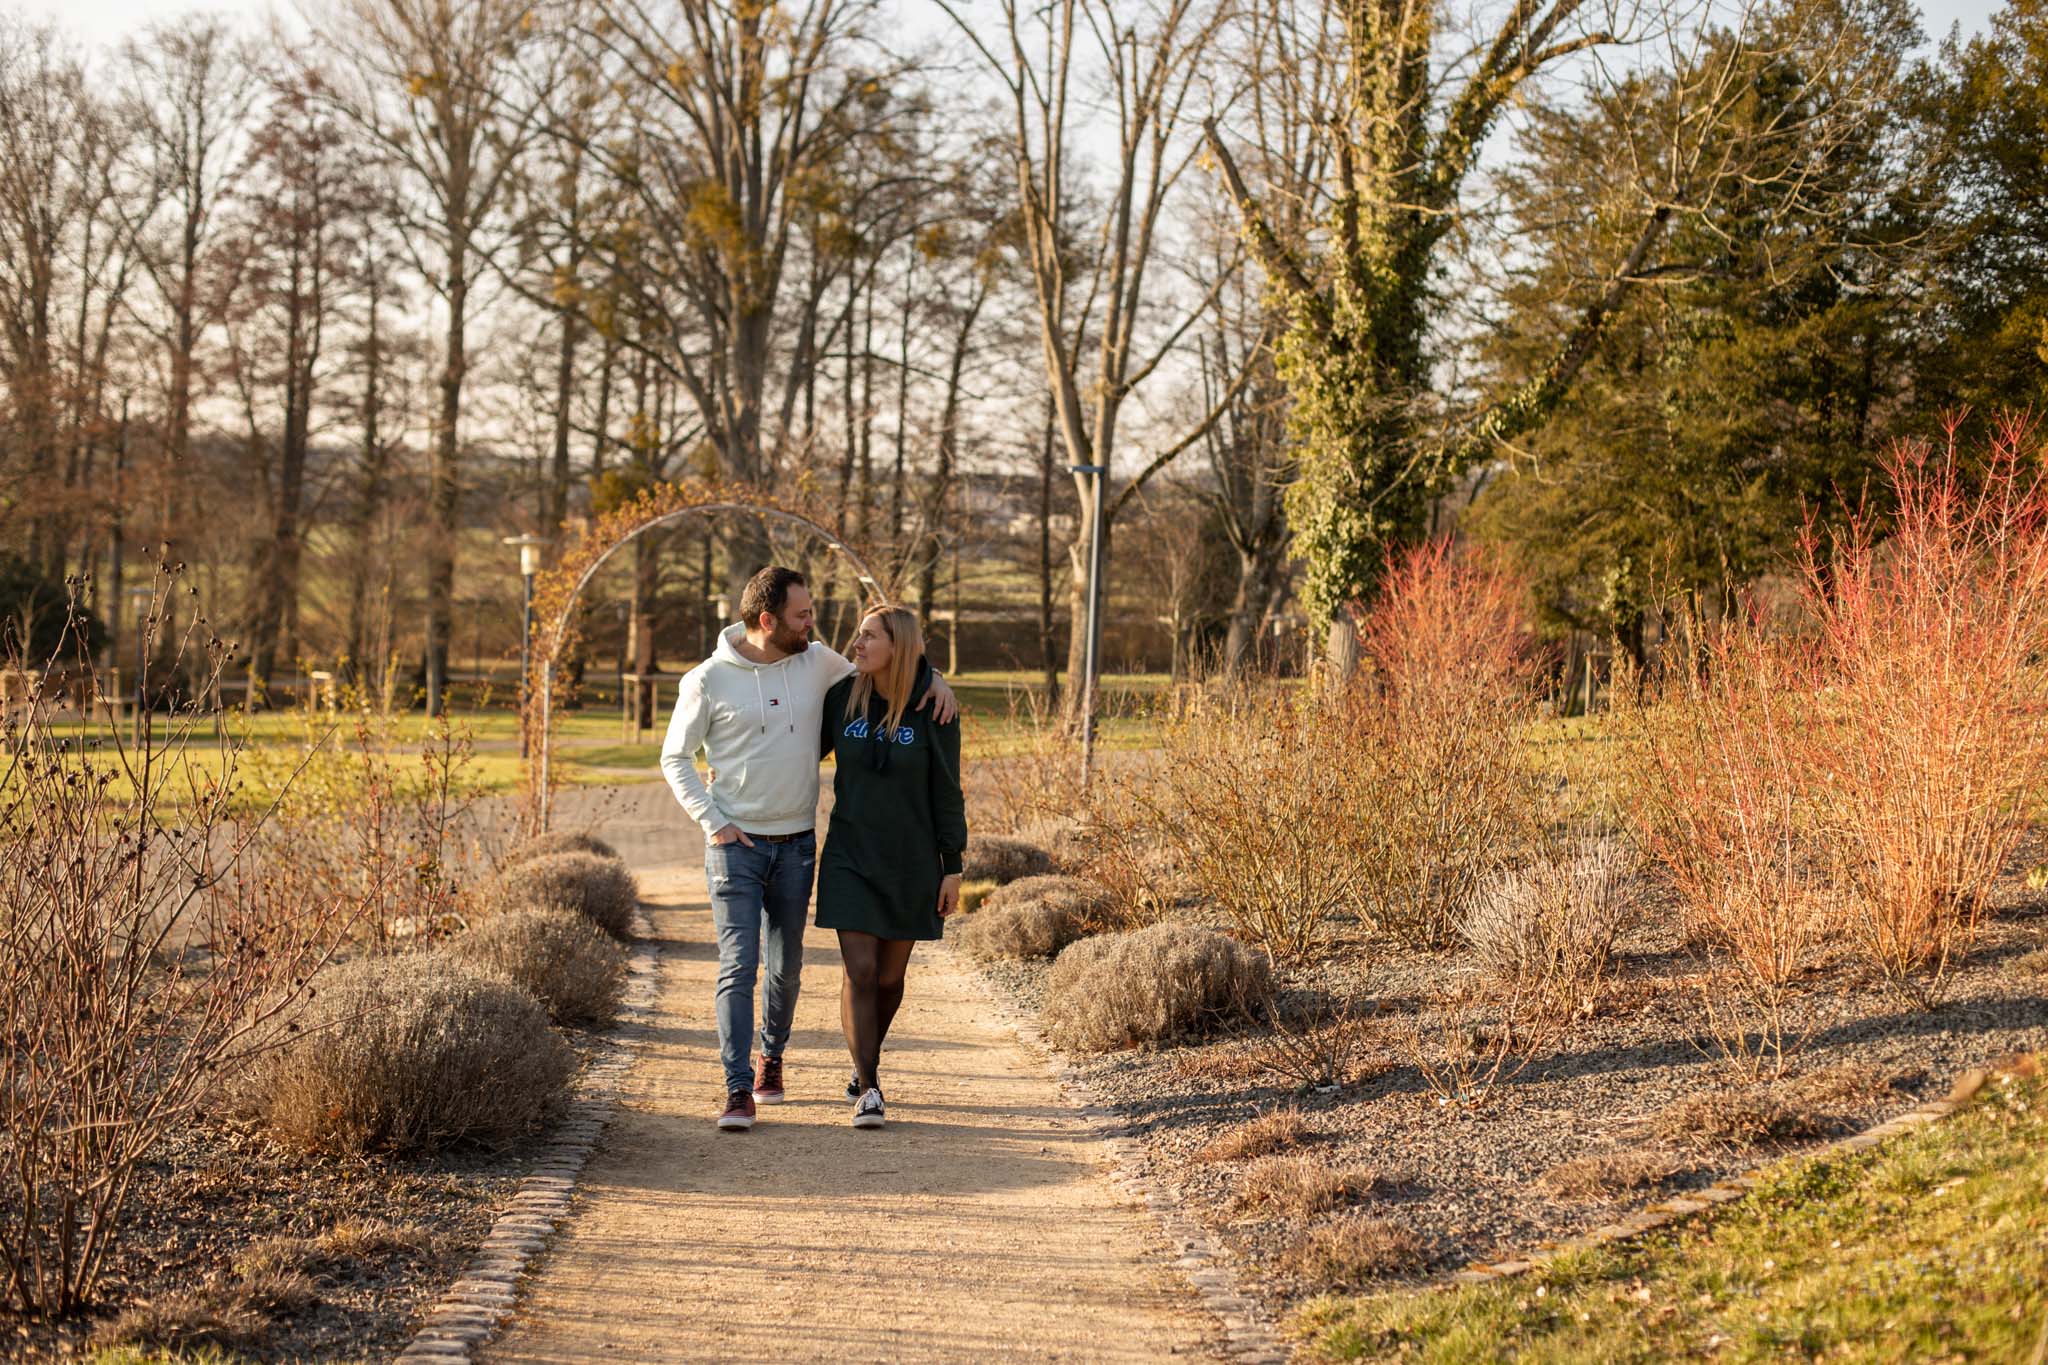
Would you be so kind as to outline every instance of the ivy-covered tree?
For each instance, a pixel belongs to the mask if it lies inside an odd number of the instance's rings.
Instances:
[[[1548,353],[1473,400],[1439,386],[1454,349],[1448,272],[1479,229],[1473,208],[1482,147],[1510,108],[1531,100],[1537,76],[1573,54],[1620,45],[1647,58],[1637,38],[1584,23],[1581,0],[1514,1],[1468,46],[1442,27],[1440,8],[1397,0],[1343,0],[1342,79],[1322,125],[1332,143],[1315,227],[1290,241],[1268,205],[1242,180],[1230,145],[1213,122],[1208,137],[1286,322],[1275,356],[1287,389],[1300,470],[1287,506],[1309,607],[1323,615],[1372,592],[1389,546],[1419,535],[1432,499],[1475,463],[1544,424],[1567,394],[1618,309],[1643,284],[1669,269],[1674,229],[1740,193],[1770,213],[1809,191],[1801,154],[1848,136],[1890,95],[1883,65],[1870,62],[1861,0],[1781,0],[1749,10],[1740,32],[1715,30],[1706,12],[1659,11],[1649,25],[1669,35],[1669,63],[1619,63],[1639,73],[1593,81],[1588,97],[1603,107],[1613,139],[1596,159],[1603,173],[1569,215],[1597,227],[1565,290],[1552,298]],[[1765,99],[1751,82],[1771,71],[1795,73],[1802,87],[1785,98]],[[1524,247],[1511,241],[1485,244],[1515,256]]]

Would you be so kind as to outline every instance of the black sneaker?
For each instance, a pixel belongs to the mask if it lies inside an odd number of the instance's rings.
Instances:
[[[849,1080],[844,1092],[847,1099],[856,1100],[860,1097],[862,1088],[856,1072]]]
[[[884,1103],[882,1094],[878,1088],[870,1087],[861,1094],[856,1104],[852,1118],[852,1125],[857,1128],[878,1128],[884,1125]]]

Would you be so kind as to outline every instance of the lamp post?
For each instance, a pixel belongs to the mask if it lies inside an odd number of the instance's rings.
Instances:
[[[523,760],[530,755],[530,742],[525,717],[530,661],[533,584],[540,565],[540,550],[548,542],[543,538],[529,534],[502,538],[502,544],[518,548],[522,583],[522,601],[518,700],[520,716],[520,753]]]
[[[132,602],[131,621],[137,644],[137,664],[135,689],[136,709],[133,725],[135,742],[141,744],[145,734],[145,717],[147,710],[146,676],[149,633],[147,628],[146,613],[154,597],[154,585],[137,584],[125,589]]]
[[[1084,649],[1084,672],[1082,698],[1082,753],[1081,786],[1085,793],[1090,781],[1094,751],[1102,588],[1102,570],[1104,498],[1108,467],[1104,465],[1077,465],[1068,467],[1073,474],[1087,476],[1092,510],[1088,566],[1088,583]]]

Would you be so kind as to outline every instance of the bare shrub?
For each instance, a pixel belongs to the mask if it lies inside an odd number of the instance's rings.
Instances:
[[[1460,930],[1478,965],[1498,980],[1531,986],[1543,1008],[1562,1013],[1590,1013],[1617,938],[1635,917],[1631,861],[1624,847],[1614,840],[1587,839],[1558,856],[1541,856],[1502,872],[1483,885],[1466,914]]]
[[[981,789],[988,799],[976,804],[974,827],[1006,834],[1017,834],[1034,825],[1073,809],[1080,804],[1078,755],[1071,731],[1057,705],[1038,688],[1016,688],[1007,693],[1006,750],[995,762],[981,765],[987,769],[1000,765],[1001,778]]]
[[[522,841],[507,853],[500,862],[501,867],[565,852],[580,852],[618,861],[619,855],[613,846],[590,832],[556,830],[534,835]]]
[[[51,659],[37,669],[24,725],[0,735],[0,1087],[0,1168],[7,1172],[8,1195],[0,1200],[0,1292],[24,1312],[63,1315],[87,1302],[124,1224],[134,1171],[205,1103],[217,1075],[273,1041],[308,979],[366,912],[363,887],[280,882],[282,869],[258,856],[253,844],[271,810],[258,809],[231,820],[241,776],[242,749],[205,714],[188,708],[142,711],[135,736],[123,725],[103,730],[104,750],[81,754],[50,720],[47,701],[61,670],[100,686],[73,626]],[[217,683],[226,647],[198,636],[171,642],[178,677],[190,666],[204,690]],[[171,574],[158,570],[153,601],[137,622],[143,654],[154,659]],[[162,678],[144,674],[143,690],[162,692]]]
[[[1422,1239],[1408,1227],[1388,1219],[1352,1214],[1313,1227],[1283,1252],[1279,1260],[1283,1271],[1320,1290],[1361,1289],[1373,1280],[1410,1273],[1425,1267],[1431,1258]]]
[[[1240,1175],[1234,1201],[1239,1209],[1255,1209],[1296,1217],[1310,1217],[1368,1197],[1385,1183],[1374,1169],[1361,1165],[1336,1166],[1310,1155],[1265,1156],[1250,1163]]]
[[[1828,879],[1814,842],[1807,801],[1806,736],[1813,724],[1810,651],[1795,641],[1773,638],[1758,617],[1745,610],[1711,627],[1696,621],[1681,622],[1688,649],[1666,673],[1657,696],[1626,681],[1616,689],[1628,790],[1625,806],[1640,845],[1665,868],[1678,898],[1688,939],[1706,953],[1716,969],[1702,990],[1713,1034],[1722,1054],[1746,1076],[1781,1073],[1796,1038],[1788,1036],[1786,1006],[1792,979],[1809,966],[1834,917]]]
[[[1768,1090],[1753,1087],[1697,1093],[1677,1100],[1652,1116],[1652,1129],[1664,1142],[1696,1150],[1747,1149],[1763,1145],[1797,1142],[1823,1136],[1828,1128],[1812,1116],[1788,1106]]]
[[[606,1026],[615,1020],[626,972],[626,950],[585,917],[567,910],[529,909],[511,911],[485,920],[447,943],[442,950],[481,972],[503,978],[528,991],[544,1005],[554,1022]]]
[[[1527,585],[1495,557],[1437,539],[1390,561],[1381,593],[1358,623],[1372,666],[1341,697],[1347,741],[1354,749],[1352,802],[1363,840],[1363,903],[1374,924],[1415,946],[1444,947],[1456,940],[1463,910],[1483,882],[1528,839],[1536,807],[1534,772],[1527,760],[1526,733],[1538,710],[1541,671],[1526,613]]]
[[[1288,992],[1271,1011],[1271,1030],[1253,1042],[1253,1057],[1262,1070],[1316,1088],[1340,1087],[1367,1072],[1378,1074],[1385,1066],[1368,1060],[1376,1008],[1344,990],[1313,986]]]
[[[288,742],[252,747],[248,752],[249,780],[239,805],[248,812],[274,799],[275,815],[256,831],[256,850],[283,894],[303,895],[320,888],[339,887],[366,903],[359,930],[379,947],[399,940],[428,941],[460,927],[465,902],[487,860],[476,838],[459,833],[484,789],[477,767],[473,734],[465,723],[448,715],[430,718],[416,739],[402,734],[398,714],[355,685],[343,689],[332,708],[310,694],[284,716]]]
[[[1267,1112],[1219,1135],[1194,1154],[1194,1159],[1203,1162],[1231,1161],[1269,1155],[1294,1148],[1315,1136],[1300,1112],[1292,1108],[1279,1108]]]
[[[1081,878],[1049,875],[1024,878],[997,889],[961,925],[958,939],[964,951],[981,960],[1041,958],[1053,956],[1083,936],[1108,908],[1108,894],[1098,885]]]
[[[1611,1199],[1618,1195],[1655,1186],[1670,1177],[1674,1171],[1674,1164],[1668,1157],[1655,1153],[1639,1151],[1616,1151],[1591,1154],[1569,1160],[1546,1170],[1539,1181],[1552,1194],[1571,1199]]]
[[[543,855],[502,868],[486,897],[487,904],[499,914],[517,909],[562,909],[580,914],[614,937],[622,940],[630,935],[638,899],[637,881],[620,861],[590,853],[570,851]]]
[[[1000,884],[1012,882],[1026,877],[1048,875],[1056,871],[1051,854],[1043,848],[1019,838],[976,833],[970,836],[963,858],[963,876],[965,880],[990,881]]]
[[[2048,775],[2048,672],[2040,665],[2048,607],[2048,500],[2028,423],[2007,418],[1980,457],[1963,458],[1952,429],[1945,448],[1902,443],[1884,461],[1891,506],[1884,521],[1858,511],[1828,543],[1808,535],[1803,558],[1805,605],[1818,626],[1829,722],[1812,729],[1808,752],[1827,842],[1848,897],[1848,924],[1864,957],[1898,990],[1923,1005],[1939,998],[1953,956],[1974,937],[1993,882],[2026,825],[2029,799]]]
[[[1495,1086],[1519,1075],[1564,1027],[1564,1020],[1546,1008],[1546,997],[1530,982],[1485,983],[1466,977],[1439,986],[1426,1008],[1404,1019],[1400,1036],[1412,1064],[1442,1106],[1467,1110],[1479,1108],[1490,1098]]]
[[[1164,722],[1162,759],[1151,781],[1129,789],[1129,804],[1147,816],[1146,825],[1171,848],[1197,896],[1223,910],[1238,933],[1283,963],[1312,953],[1327,918],[1359,902],[1361,867],[1349,851],[1351,840],[1373,817],[1358,808],[1351,773],[1358,755],[1318,701],[1286,687],[1246,687],[1190,696],[1184,709]]]
[[[1048,973],[1044,1011],[1047,1035],[1058,1045],[1088,1052],[1200,1033],[1219,1023],[1262,1011],[1271,992],[1270,968],[1265,956],[1213,930],[1177,923],[1164,923],[1130,933],[1083,939],[1061,952]]]
[[[460,1142],[487,1145],[507,1143],[532,1130],[558,1101],[575,1063],[572,1053],[551,1028],[541,1004],[524,990],[433,952],[361,959],[328,971],[298,1021],[302,1032],[292,1043],[258,1059],[235,1083],[236,1107],[286,1140],[311,1150],[335,1152],[420,1151]]]

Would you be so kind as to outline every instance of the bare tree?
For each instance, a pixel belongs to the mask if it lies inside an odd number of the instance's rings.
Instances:
[[[1040,341],[1060,444],[1075,472],[1076,536],[1068,547],[1072,630],[1067,669],[1081,671],[1089,546],[1096,527],[1088,470],[1113,468],[1127,403],[1176,351],[1210,302],[1162,304],[1167,206],[1195,157],[1190,104],[1210,97],[1210,55],[1228,12],[1226,4],[1179,0],[1135,7],[1096,0],[1061,0],[1037,9],[1001,0],[1001,22],[991,25],[942,0],[946,11],[1007,92],[1008,148],[1019,184],[1021,239],[1038,313]],[[1075,163],[1076,124],[1089,117],[1089,94],[1075,87],[1099,78],[1103,141],[1114,123],[1114,160],[1099,168],[1105,201],[1087,204],[1082,189],[1086,168]],[[1104,544],[1115,517],[1146,481],[1199,441],[1221,407],[1157,446],[1146,464],[1105,501]],[[1093,242],[1076,241],[1076,224],[1099,213],[1103,228]]]
[[[405,248],[444,310],[437,402],[429,447],[429,497],[434,533],[426,548],[426,701],[431,714],[445,708],[461,477],[463,392],[468,373],[472,291],[488,268],[499,238],[501,199],[540,119],[542,100],[512,97],[549,84],[520,79],[536,31],[535,10],[514,0],[339,0],[309,16],[337,74],[333,106],[353,122],[385,163],[403,174],[407,189],[397,203]]]

